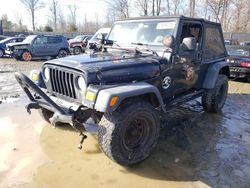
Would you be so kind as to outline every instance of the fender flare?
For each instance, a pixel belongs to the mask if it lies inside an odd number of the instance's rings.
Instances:
[[[202,88],[206,89],[210,89],[214,88],[215,85],[221,70],[224,68],[228,68],[229,71],[229,66],[227,62],[225,61],[221,61],[219,62],[214,63],[209,66],[205,77],[202,85]]]
[[[157,87],[154,86],[145,82],[140,82],[136,83],[128,84],[105,89],[104,89],[98,92],[98,93],[94,107],[97,111],[104,112],[112,112],[116,110],[118,108],[122,101],[128,98],[135,97],[146,94],[151,94],[155,95],[156,98],[163,111],[166,112],[165,106],[161,95]],[[110,101],[114,96],[118,96],[118,100],[114,106],[112,107],[109,106]]]

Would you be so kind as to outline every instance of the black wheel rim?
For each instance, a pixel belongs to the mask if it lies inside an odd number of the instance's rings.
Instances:
[[[77,55],[81,53],[80,48],[76,47],[78,48],[75,48],[75,55]]]
[[[151,123],[149,119],[145,117],[141,116],[137,116],[126,123],[125,128],[124,136],[123,137],[123,141],[124,147],[128,150],[134,150],[144,146],[145,145],[146,145],[149,140],[150,126]]]
[[[59,57],[65,57],[67,54],[67,52],[63,50],[62,49],[59,53]]]

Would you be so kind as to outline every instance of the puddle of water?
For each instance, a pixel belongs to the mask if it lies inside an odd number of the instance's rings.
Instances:
[[[40,147],[48,160],[38,167],[31,165],[33,163],[26,156],[18,162],[17,169],[23,168],[23,166],[28,166],[33,172],[32,180],[23,183],[13,180],[11,188],[23,188],[88,187],[178,187],[249,187],[250,183],[250,134],[249,107],[250,95],[234,94],[229,94],[227,102],[222,113],[216,114],[203,113],[198,101],[190,103],[170,112],[162,123],[162,127],[160,139],[156,149],[152,155],[145,161],[133,167],[123,167],[111,161],[100,151],[96,136],[89,134],[87,139],[84,143],[83,150],[78,150],[79,136],[73,131],[66,127],[59,127],[55,129],[49,126],[44,126],[40,134],[34,140],[38,139],[40,143],[35,146]],[[30,116],[33,122],[34,116]],[[2,178],[0,173],[0,182]],[[30,157],[30,153],[26,153]]]

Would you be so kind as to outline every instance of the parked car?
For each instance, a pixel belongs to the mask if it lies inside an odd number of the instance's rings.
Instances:
[[[0,41],[0,57],[3,57],[5,55],[6,45],[10,43],[22,42],[25,38],[26,37],[9,37]]]
[[[87,47],[87,44],[90,39],[93,35],[81,35],[77,36],[73,39],[71,39],[67,42],[69,42],[69,47],[71,52],[75,55],[77,55],[81,53],[84,53]]]
[[[250,46],[227,46],[227,51],[230,56],[227,59],[228,64],[229,62],[230,70],[230,77],[237,78],[242,78],[249,79],[250,77]]]
[[[29,61],[33,58],[55,57],[59,57],[59,58],[67,56],[69,53],[68,43],[65,37],[60,35],[53,36],[51,35],[29,35],[23,42],[13,43],[7,44],[7,48],[6,53],[11,54],[12,54],[15,59],[20,60]]]
[[[240,45],[243,46],[250,46],[250,41],[243,41],[245,42],[241,42]]]
[[[135,18],[115,22],[107,38],[103,37],[98,38],[99,51],[79,56],[70,56],[60,59],[51,60],[43,64],[41,71],[34,71],[29,78],[22,73],[15,73],[16,80],[22,87],[29,98],[31,102],[26,106],[29,113],[33,109],[39,109],[43,118],[54,126],[61,122],[68,123],[80,132],[81,138],[79,149],[87,136],[82,132],[83,125],[85,131],[97,131],[99,145],[102,151],[112,160],[122,165],[134,165],[146,159],[153,151],[157,144],[161,129],[161,117],[166,117],[168,111],[177,106],[193,99],[200,97],[204,110],[211,113],[217,113],[221,111],[227,98],[229,69],[226,59],[227,53],[224,43],[221,25],[218,23],[207,21],[203,19],[179,16],[177,17],[157,17]],[[89,118],[93,118],[91,128],[88,126]],[[37,93],[32,95],[29,90]]]
[[[8,38],[8,36],[0,35],[0,40],[2,40]]]
[[[224,42],[226,46],[229,45],[239,45],[239,41],[236,39],[228,38],[230,39],[224,39]]]
[[[88,42],[87,48],[90,49],[94,49],[96,46],[97,38],[98,34],[102,34],[105,38],[107,36],[111,29],[112,28],[102,28],[98,30],[92,37]]]

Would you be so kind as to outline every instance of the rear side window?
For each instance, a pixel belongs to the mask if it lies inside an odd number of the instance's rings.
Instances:
[[[225,50],[224,41],[220,31],[219,27],[215,27],[207,25],[206,30],[206,34],[204,44],[204,48],[203,59],[205,60],[209,60],[215,58],[224,57],[226,53],[225,54]]]
[[[55,37],[52,36],[48,37],[48,43],[50,44],[61,43],[62,41],[62,37]]]

